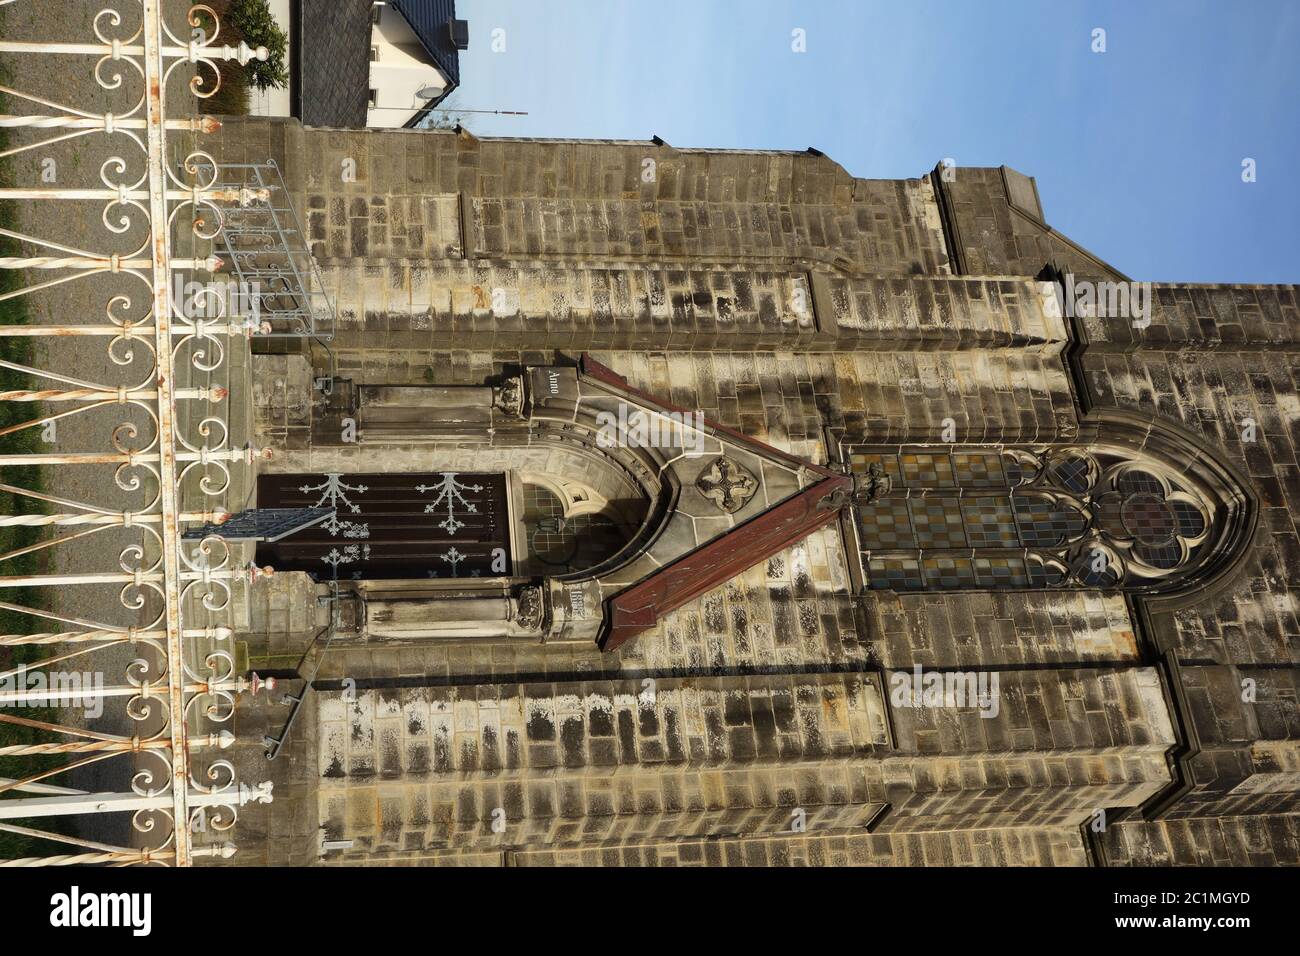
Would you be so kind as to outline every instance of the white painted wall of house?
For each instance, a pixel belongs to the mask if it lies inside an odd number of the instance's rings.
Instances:
[[[369,80],[373,108],[368,111],[367,126],[373,128],[388,128],[401,127],[415,115],[424,101],[415,94],[423,87],[445,88],[447,80],[437,68],[428,61],[428,55],[414,32],[402,15],[379,4],[383,8],[371,34],[371,58]]]

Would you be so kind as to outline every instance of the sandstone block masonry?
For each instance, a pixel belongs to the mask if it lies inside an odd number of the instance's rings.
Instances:
[[[1070,444],[1100,415],[1126,414],[1162,422],[1239,476],[1254,521],[1243,553],[1200,592],[1152,599],[1105,589],[895,592],[855,589],[846,526],[827,527],[680,609],[622,650],[461,643],[350,644],[325,655],[315,698],[278,773],[292,798],[245,813],[241,860],[518,865],[1166,864],[1294,863],[1300,784],[1300,457],[1300,313],[1297,287],[1155,285],[1149,327],[1112,317],[1063,317],[1046,306],[1045,267],[1114,282],[1130,278],[1048,226],[1032,180],[1010,169],[955,169],[900,181],[860,180],[820,154],[676,149],[651,142],[484,140],[450,132],[344,132],[255,119],[228,121],[218,151],[226,161],[280,161],[338,313],[337,374],[363,385],[482,385],[529,365],[565,363],[585,350],[640,388],[787,451],[834,463],[842,444]],[[322,406],[309,383],[327,367],[323,351],[297,343],[259,350],[259,439],[307,462],[349,460],[312,444]],[[916,667],[998,674],[1002,708],[991,720],[972,710],[901,708],[890,699],[889,675]],[[301,655],[315,625],[288,607],[312,599],[310,586],[292,578],[263,584],[248,651],[265,666]],[[255,741],[277,721],[262,705],[238,713],[240,735]],[[249,743],[236,757],[264,772],[260,746]],[[321,834],[349,849],[320,850]],[[400,469],[402,449],[383,453]]]

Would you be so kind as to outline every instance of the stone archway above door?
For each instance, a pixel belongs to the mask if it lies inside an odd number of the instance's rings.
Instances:
[[[276,460],[275,469],[297,473],[296,461],[310,461],[314,469],[348,474],[358,461],[407,483],[417,474],[508,472],[522,481],[542,476],[566,515],[602,513],[623,517],[627,540],[591,565],[538,570],[517,539],[511,545],[510,572],[458,583],[454,595],[420,568],[406,580],[359,582],[368,634],[386,639],[457,638],[457,615],[466,609],[464,639],[533,637],[543,641],[593,641],[610,651],[655,625],[662,616],[832,521],[852,495],[852,477],[780,450],[634,388],[612,370],[584,355],[578,366],[532,366],[498,384],[472,387],[341,384],[348,401],[342,412],[356,422],[355,441],[330,440],[326,429],[307,454]],[[487,626],[480,615],[499,613],[510,626]],[[484,602],[462,604],[475,588],[483,591]]]

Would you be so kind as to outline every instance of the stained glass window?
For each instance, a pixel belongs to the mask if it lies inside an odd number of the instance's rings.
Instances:
[[[1189,564],[1205,537],[1212,510],[1190,485],[1172,472],[1109,449],[1031,449],[1000,447],[908,447],[884,449],[852,446],[846,449],[852,473],[870,481],[874,491],[856,505],[857,534],[867,588],[898,590],[1080,586],[1106,588],[1146,583]]]

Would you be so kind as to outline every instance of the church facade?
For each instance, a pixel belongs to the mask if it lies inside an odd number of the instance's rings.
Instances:
[[[274,450],[256,482],[258,506],[334,508],[332,520],[257,550],[276,574],[256,584],[246,624],[250,670],[314,678],[272,771],[277,800],[241,815],[238,862],[445,865],[1214,865],[1300,863],[1300,605],[1300,389],[1298,287],[1138,283],[1048,226],[1032,179],[1008,168],[938,168],[914,180],[857,180],[820,152],[706,151],[645,142],[478,139],[465,132],[304,129],[295,119],[231,119],[219,138],[224,162],[279,161],[339,318],[329,349],[302,339],[256,343],[251,363],[257,444]],[[284,706],[241,704],[235,763],[265,777],[262,738],[281,735]]]

